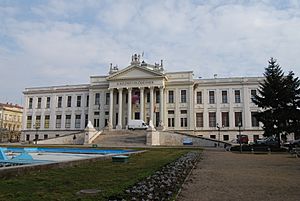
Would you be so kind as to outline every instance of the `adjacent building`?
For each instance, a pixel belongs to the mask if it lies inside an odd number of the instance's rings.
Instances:
[[[140,60],[140,56],[136,54],[132,56],[130,65],[123,69],[110,65],[108,74],[101,76],[90,76],[90,84],[27,88],[24,92],[25,100],[23,115],[23,141],[31,141],[35,139],[45,139],[74,133],[82,131],[90,120],[98,131],[106,127],[112,130],[126,129],[127,122],[131,119],[141,119],[152,126],[159,130],[174,131],[227,141],[235,139],[240,133],[248,135],[250,140],[261,137],[263,132],[260,125],[255,116],[259,109],[250,99],[257,93],[259,83],[264,78],[260,77],[222,78],[204,79],[195,79],[192,71],[170,72],[165,71],[162,60],[159,64],[152,65]]]
[[[0,142],[7,141],[18,141],[20,137],[22,126],[22,118],[23,108],[20,106],[15,104],[9,103],[0,103]]]

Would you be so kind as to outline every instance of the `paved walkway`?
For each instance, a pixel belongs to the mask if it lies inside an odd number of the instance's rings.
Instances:
[[[268,200],[277,201],[300,201],[300,159],[287,154],[242,154],[210,149],[211,150],[205,150],[202,157],[203,158],[197,165],[184,185],[177,201],[232,201],[238,200],[249,201],[259,200],[260,201]]]

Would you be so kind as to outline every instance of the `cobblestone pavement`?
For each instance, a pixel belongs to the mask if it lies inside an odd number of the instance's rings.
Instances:
[[[209,149],[204,151],[202,158],[185,183],[176,201],[224,201],[228,200],[233,201],[237,200],[250,201],[256,200],[263,201],[300,201],[300,158],[295,158],[288,154],[243,154],[227,152],[221,150]]]

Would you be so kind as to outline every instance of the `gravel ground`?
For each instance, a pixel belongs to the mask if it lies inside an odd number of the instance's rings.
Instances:
[[[179,195],[176,201],[206,201],[210,200],[217,201],[224,201],[228,200],[233,201],[237,200],[250,201],[257,200],[262,201],[266,200],[279,201],[300,201],[300,158],[295,158],[288,154],[243,154],[227,152],[222,150],[210,149],[206,149],[202,156],[203,159],[199,162],[183,186]]]

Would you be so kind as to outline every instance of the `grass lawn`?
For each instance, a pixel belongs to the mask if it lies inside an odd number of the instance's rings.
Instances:
[[[74,167],[59,169],[55,169],[39,172],[32,172],[25,175],[14,178],[0,180],[0,200],[10,201],[31,200],[29,201],[40,200],[45,200],[49,201],[56,200],[107,200],[107,197],[122,193],[124,189],[151,174],[166,164],[176,159],[182,155],[192,150],[183,148],[179,149],[173,148],[153,148],[146,152],[138,155],[130,156],[129,163],[112,163],[111,160],[100,161],[88,164],[84,164]],[[83,189],[99,189],[102,191],[95,196],[79,195],[75,193]]]

